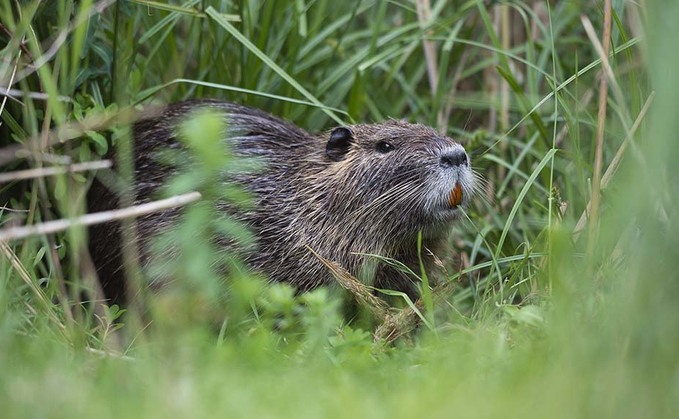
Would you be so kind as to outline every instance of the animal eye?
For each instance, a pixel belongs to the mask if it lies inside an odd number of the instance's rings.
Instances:
[[[395,150],[395,146],[388,142],[384,141],[379,141],[376,145],[376,150],[381,153],[387,153],[391,151]]]

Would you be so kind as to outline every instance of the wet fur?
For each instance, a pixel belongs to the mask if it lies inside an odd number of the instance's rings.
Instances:
[[[175,137],[175,127],[195,109],[208,108],[224,114],[228,121],[228,140],[239,155],[263,158],[267,167],[257,174],[241,176],[238,180],[255,196],[255,208],[248,211],[237,211],[225,206],[221,209],[249,225],[257,236],[257,250],[246,253],[246,260],[253,269],[266,273],[271,280],[287,282],[303,291],[334,282],[326,267],[306,249],[307,245],[326,258],[335,261],[356,276],[379,287],[403,291],[413,297],[417,294],[413,279],[370,258],[356,254],[375,254],[401,261],[419,273],[416,239],[419,229],[424,231],[426,247],[436,252],[445,241],[450,225],[459,214],[447,209],[449,192],[457,181],[461,182],[465,206],[473,193],[474,183],[469,165],[444,169],[439,162],[441,153],[462,148],[456,142],[423,125],[394,120],[378,124],[366,124],[347,127],[352,133],[352,143],[336,162],[325,153],[331,132],[313,135],[289,123],[259,110],[217,101],[190,101],[174,104],[147,116],[134,125],[136,203],[149,201],[168,176],[168,168],[156,162],[155,153],[163,148],[180,146]],[[119,226],[108,224],[92,227],[90,250],[107,296],[117,302],[123,301],[124,279],[121,267]],[[174,222],[178,211],[169,211],[142,217],[136,222],[145,264],[147,239]],[[90,212],[109,209],[118,205],[115,196],[100,184],[94,184],[89,195]],[[384,154],[376,151],[376,143],[386,140],[396,148]]]

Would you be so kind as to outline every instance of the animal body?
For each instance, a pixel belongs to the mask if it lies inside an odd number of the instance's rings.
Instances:
[[[157,161],[157,152],[167,147],[178,148],[177,126],[198,109],[207,109],[223,116],[227,123],[224,138],[237,155],[260,158],[265,164],[260,172],[240,176],[238,180],[254,197],[254,206],[249,209],[222,208],[248,226],[256,236],[256,246],[245,254],[244,259],[252,269],[264,273],[273,281],[288,282],[302,292],[335,282],[328,270],[306,247],[337,263],[355,276],[377,287],[402,291],[414,298],[418,293],[414,278],[365,254],[379,255],[402,262],[416,272],[420,272],[417,245],[418,232],[422,230],[424,246],[435,253],[445,242],[451,227],[474,193],[475,183],[468,155],[460,144],[424,125],[395,120],[379,123],[337,127],[321,134],[312,134],[290,123],[259,110],[229,103],[202,100],[176,103],[143,118],[133,126],[136,203],[148,201],[168,177],[168,168]],[[90,251],[106,294],[114,302],[121,302],[124,292],[124,276],[121,268],[119,227],[110,223],[92,227]],[[148,263],[147,242],[157,231],[170,225],[178,211],[145,215],[137,221],[143,263]],[[90,212],[117,206],[116,197],[102,185],[96,184],[89,193]]]

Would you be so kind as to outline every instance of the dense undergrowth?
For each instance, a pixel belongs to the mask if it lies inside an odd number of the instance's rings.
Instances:
[[[501,3],[478,1],[207,1],[4,1],[0,2],[0,206],[0,402],[4,417],[145,416],[383,416],[662,417],[677,414],[679,395],[679,310],[677,193],[679,58],[674,44],[679,35],[678,3],[613,1],[610,58],[602,65],[605,5],[598,1],[528,1]],[[195,97],[214,97],[261,108],[314,132],[344,123],[379,121],[391,117],[426,123],[463,142],[487,185],[454,231],[442,271],[453,285],[421,318],[429,320],[394,342],[374,338],[381,321],[367,313],[347,317],[343,303],[351,298],[335,289],[296,295],[289,286],[272,286],[244,270],[223,279],[213,263],[219,256],[208,238],[218,231],[246,241],[249,234],[233,224],[219,225],[209,204],[189,204],[182,227],[173,233],[187,251],[173,266],[183,285],[170,293],[143,293],[143,311],[133,306],[121,317],[120,308],[99,304],[97,283],[85,252],[86,230],[79,226],[20,237],[16,227],[78,217],[86,212],[84,195],[94,176],[127,179],[130,165],[122,158],[115,173],[99,160],[113,146],[123,157],[129,146],[129,126],[140,106]],[[201,182],[215,165],[231,163],[200,147],[194,158],[204,163],[205,173],[185,173],[167,187],[169,196],[199,188],[204,197],[245,200],[237,191]],[[598,127],[604,125],[601,170],[596,167]],[[210,135],[208,123],[186,129]],[[601,193],[592,181],[604,173]],[[194,235],[196,225],[206,226],[205,235]],[[588,218],[586,208],[601,198]],[[599,89],[602,75],[609,88]]]

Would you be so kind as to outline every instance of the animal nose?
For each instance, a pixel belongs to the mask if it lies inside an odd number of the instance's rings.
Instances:
[[[467,154],[464,150],[460,149],[455,149],[443,153],[440,158],[440,165],[445,168],[449,168],[456,167],[462,165],[467,164],[468,160]]]

